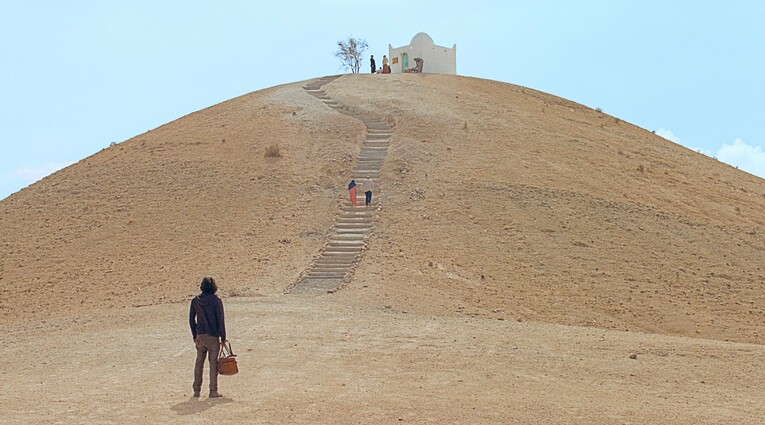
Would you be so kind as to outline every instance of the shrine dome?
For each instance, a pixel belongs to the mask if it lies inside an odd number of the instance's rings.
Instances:
[[[410,43],[410,45],[434,45],[434,41],[433,40],[429,35],[424,32],[420,32],[415,35],[412,39]]]

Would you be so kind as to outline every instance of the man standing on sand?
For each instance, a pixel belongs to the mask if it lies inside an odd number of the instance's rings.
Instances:
[[[365,195],[365,202],[367,208],[370,204],[371,203],[373,187],[373,182],[368,175],[361,183],[361,190]]]
[[[376,65],[375,60],[373,55],[371,55],[370,61],[371,69],[371,73],[373,73],[373,75],[376,71]]]
[[[204,277],[200,285],[201,293],[192,299],[189,314],[189,323],[196,348],[197,354],[194,373],[193,396],[199,398],[201,389],[205,357],[208,356],[210,369],[209,398],[223,397],[218,391],[217,379],[218,375],[218,358],[220,351],[220,346],[226,342],[226,334],[223,305],[221,299],[215,294],[218,288],[213,277]]]

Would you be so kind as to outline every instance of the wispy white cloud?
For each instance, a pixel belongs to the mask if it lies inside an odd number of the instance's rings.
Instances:
[[[755,145],[750,145],[746,143],[740,138],[736,138],[732,144],[724,144],[717,152],[716,157],[720,160],[726,163],[737,167],[754,175],[765,178],[765,152],[761,146]]]
[[[712,151],[705,149],[685,145],[671,130],[661,128],[654,133],[668,140],[681,145],[710,157],[714,158],[752,174],[765,179],[765,151],[762,146],[748,144],[740,138],[736,138],[733,142],[724,144],[716,151]]]
[[[681,139],[674,134],[670,129],[661,128],[657,130],[654,133],[672,142],[686,147],[697,152],[705,155],[711,157],[716,157],[716,154],[713,152],[702,148],[698,148],[686,145],[682,143]]]
[[[9,175],[11,178],[19,180],[28,185],[33,183],[53,173],[74,163],[72,160],[68,162],[52,162],[36,167],[23,167],[10,172]]]
[[[658,135],[664,138],[677,144],[682,144],[679,138],[676,136],[674,134],[671,130],[661,128],[657,130],[656,129],[655,134]]]

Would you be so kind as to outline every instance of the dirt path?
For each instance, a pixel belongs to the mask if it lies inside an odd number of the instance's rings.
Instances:
[[[122,309],[117,314],[99,315],[63,327],[47,323],[2,334],[2,357],[16,361],[0,365],[2,423],[208,423],[212,420],[265,423],[629,423],[762,423],[765,418],[765,346],[512,321],[419,315],[383,308],[352,307],[327,296],[274,295],[265,297],[225,299],[231,339],[240,360],[241,374],[221,379],[222,400],[192,399],[190,386],[194,352],[186,322],[186,304],[178,304]]]

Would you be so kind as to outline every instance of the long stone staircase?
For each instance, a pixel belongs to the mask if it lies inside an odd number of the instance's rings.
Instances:
[[[367,129],[366,137],[353,169],[352,178],[360,185],[362,179],[369,177],[373,182],[374,187],[372,203],[369,207],[365,206],[364,194],[359,191],[357,205],[353,207],[347,197],[334,223],[327,241],[319,254],[307,271],[303,272],[297,283],[290,289],[290,293],[321,293],[334,292],[349,279],[356,264],[360,261],[367,239],[373,228],[373,213],[377,208],[381,191],[380,176],[382,165],[386,155],[393,129],[390,124],[374,117],[351,110],[340,102],[332,99],[321,88],[340,76],[329,76],[314,80],[303,87],[307,92],[338,112],[358,119],[364,123]]]

